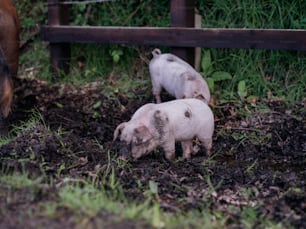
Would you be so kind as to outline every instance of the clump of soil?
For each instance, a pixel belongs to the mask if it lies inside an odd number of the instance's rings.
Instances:
[[[139,182],[146,187],[151,179],[158,184],[158,197],[161,205],[165,210],[174,212],[208,208],[212,211],[220,211],[225,214],[229,225],[237,226],[242,211],[249,206],[255,207],[256,213],[269,219],[299,228],[306,227],[306,197],[305,193],[306,171],[306,155],[305,106],[301,104],[287,104],[283,102],[262,102],[257,105],[228,103],[213,107],[216,120],[216,126],[212,158],[207,158],[204,148],[189,161],[182,160],[178,145],[178,160],[170,162],[165,159],[161,150],[135,161],[129,161],[130,166],[117,165],[121,143],[112,141],[114,128],[121,122],[129,120],[134,111],[142,105],[153,100],[151,96],[143,96],[143,100],[130,100],[120,93],[115,97],[104,97],[103,92],[104,84],[97,82],[87,85],[80,89],[70,85],[60,84],[51,85],[35,79],[16,79],[15,106],[9,120],[12,125],[21,125],[22,121],[27,121],[35,110],[41,114],[41,121],[36,121],[24,131],[15,136],[15,140],[0,147],[0,165],[1,171],[25,170],[33,176],[47,175],[60,182],[62,175],[73,177],[88,177],[105,173],[110,162],[128,199],[139,201],[144,200],[143,191],[139,189]],[[16,216],[20,204],[8,212],[2,225],[12,225],[8,218]],[[8,209],[4,200],[0,198],[0,209]],[[67,165],[62,169],[58,172],[62,164]],[[99,174],[94,173],[99,167]],[[61,225],[69,224],[69,220]]]

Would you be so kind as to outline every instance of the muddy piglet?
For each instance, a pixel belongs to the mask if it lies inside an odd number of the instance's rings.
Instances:
[[[200,74],[191,66],[186,62],[178,57],[174,55],[169,53],[161,54],[161,50],[155,48],[152,52],[153,57],[150,62],[149,67],[151,78],[153,95],[155,96],[157,104],[161,102],[160,93],[163,88],[170,94],[178,99],[189,98],[196,98],[201,100],[208,104],[210,100],[210,92],[208,86],[206,82]]]
[[[184,158],[189,159],[191,155],[197,153],[198,149],[193,146],[193,140],[196,136],[206,149],[208,155],[210,155],[212,146],[212,137],[214,130],[214,119],[213,114],[209,106],[200,100],[191,98],[192,99],[180,99],[162,103],[156,104],[151,103],[144,105],[137,110],[128,122],[124,122],[118,125],[114,132],[114,139],[115,141],[120,134],[120,141],[125,143],[132,157],[136,159],[149,153],[158,147],[160,147],[164,150],[166,158],[170,160],[175,159],[175,141],[181,142]]]

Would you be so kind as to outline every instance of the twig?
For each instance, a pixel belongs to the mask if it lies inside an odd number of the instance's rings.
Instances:
[[[39,37],[40,33],[40,31],[37,31],[33,33],[30,38],[20,44],[19,48],[20,54],[22,54],[26,52],[27,51],[27,47],[28,49],[30,44],[31,45],[35,40],[35,39]]]
[[[89,5],[87,8],[85,16],[85,21],[87,22],[91,14],[92,5]]]
[[[253,131],[259,131],[259,129],[252,128],[238,127],[231,127],[228,129],[233,130],[238,130]],[[224,127],[224,125],[217,125],[218,128],[220,128]]]
[[[126,19],[123,24],[124,25],[126,25],[129,20],[134,16],[141,7],[141,4],[139,4],[139,5]]]
[[[56,189],[58,189],[63,185],[67,183],[74,183],[78,182],[80,183],[84,183],[86,182],[80,179],[70,178],[64,178],[64,179],[55,185]]]

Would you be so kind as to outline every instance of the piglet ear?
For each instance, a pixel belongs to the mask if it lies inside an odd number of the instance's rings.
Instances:
[[[136,127],[134,130],[134,134],[133,143],[138,144],[146,143],[147,142],[153,138],[153,137],[150,131],[146,126],[142,125],[143,126]]]
[[[185,80],[190,81],[195,81],[196,80],[196,76],[193,74],[189,72],[185,72],[181,74],[181,78],[182,76]]]
[[[200,94],[195,97],[195,98],[200,100],[206,103],[207,105],[209,103],[204,96],[205,95]]]
[[[122,122],[124,123],[119,124],[116,128],[114,132],[113,140],[114,142],[117,138],[119,134],[119,132],[121,132],[125,127],[126,122]]]
[[[161,53],[160,49],[156,48],[152,51],[153,58],[154,58],[158,56],[162,54]]]

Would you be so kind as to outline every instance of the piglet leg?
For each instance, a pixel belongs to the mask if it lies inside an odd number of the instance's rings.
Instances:
[[[168,139],[166,143],[162,145],[163,150],[164,148],[166,158],[171,161],[172,160],[176,159],[175,158],[175,143],[174,139]]]
[[[193,144],[192,140],[188,140],[186,141],[182,141],[181,144],[183,152],[183,158],[186,159],[190,159],[191,155],[193,152]]]
[[[200,139],[200,140],[206,149],[207,155],[208,156],[212,155],[211,154],[212,144],[212,139],[210,138],[206,138],[204,139]]]
[[[161,99],[160,94],[162,89],[161,85],[153,80],[152,81],[152,90],[154,97],[155,95],[156,103],[161,103]]]

